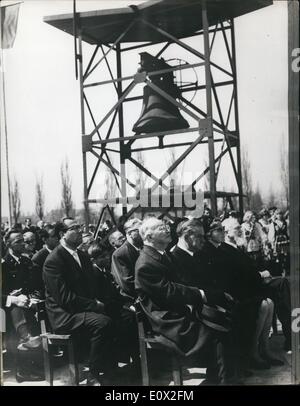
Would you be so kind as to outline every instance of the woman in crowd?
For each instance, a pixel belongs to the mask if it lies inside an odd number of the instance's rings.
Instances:
[[[274,218],[270,225],[268,235],[268,239],[272,250],[272,254],[273,258],[279,266],[281,275],[286,274],[289,268],[289,243],[288,228],[287,223],[283,215],[283,212],[279,209],[277,209],[274,214]]]
[[[259,223],[261,227],[261,231],[262,247],[264,259],[266,261],[270,261],[271,257],[271,254],[269,241],[268,236],[270,225],[270,216],[268,210],[264,207],[259,213],[259,218],[258,223]]]
[[[241,226],[242,236],[243,237],[245,250],[255,263],[258,268],[260,268],[262,264],[263,257],[262,244],[262,233],[260,224],[256,221],[256,217],[252,211],[246,211],[243,218],[243,222]]]

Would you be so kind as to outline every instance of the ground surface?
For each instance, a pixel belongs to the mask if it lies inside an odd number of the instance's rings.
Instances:
[[[282,359],[285,363],[282,367],[273,367],[269,370],[253,370],[253,376],[244,380],[244,385],[287,385],[291,384],[291,354],[288,354],[282,350],[283,340],[282,334],[278,333],[270,338],[270,345],[273,353],[278,358]],[[150,368],[151,386],[166,385],[173,385],[171,373],[167,358],[161,355],[159,356],[156,355]],[[205,378],[206,368],[188,367],[183,367],[183,375],[184,385],[199,385]],[[15,379],[11,362],[4,362],[4,386],[47,386],[46,381],[36,382],[29,382],[17,383]],[[64,386],[68,385],[68,370],[65,358],[57,358],[55,361],[56,365],[55,369],[54,386]],[[117,386],[130,385],[140,385],[141,383],[129,378],[126,369],[121,369],[121,378],[113,384]],[[81,371],[82,379],[80,384],[85,386],[86,380],[84,380],[86,373],[81,366]]]

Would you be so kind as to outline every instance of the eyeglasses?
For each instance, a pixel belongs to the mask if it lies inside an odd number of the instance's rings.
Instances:
[[[225,231],[224,227],[220,227],[215,229],[212,231],[220,232],[224,232]]]
[[[67,231],[82,231],[83,229],[84,228],[80,225],[74,225],[69,227],[68,226]]]
[[[16,245],[19,244],[17,245],[24,244],[24,240],[22,239],[18,239],[20,240],[16,240],[11,243],[12,245]]]
[[[158,230],[163,231],[170,231],[170,226],[166,224],[164,225],[162,225],[158,227]]]
[[[139,229],[133,229],[131,230],[128,231],[129,234],[139,232]]]

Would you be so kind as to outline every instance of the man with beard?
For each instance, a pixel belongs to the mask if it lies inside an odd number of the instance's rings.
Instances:
[[[124,229],[126,236],[126,242],[114,252],[112,256],[111,271],[116,283],[120,290],[121,295],[128,299],[128,304],[132,304],[136,297],[134,282],[135,278],[135,264],[138,258],[141,247],[142,249],[143,243],[139,231],[142,222],[139,219],[135,218],[127,221],[124,225]]]

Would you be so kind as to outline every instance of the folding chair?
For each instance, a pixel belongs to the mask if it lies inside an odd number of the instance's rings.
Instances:
[[[52,356],[51,352],[52,346],[63,346],[67,347],[68,351],[69,368],[70,380],[70,386],[79,386],[79,380],[78,365],[75,358],[74,343],[71,335],[54,334],[49,331],[49,324],[45,307],[45,303],[46,302],[42,301],[37,304],[37,312],[38,320],[40,324],[41,332],[40,336],[42,339],[42,344],[44,363],[45,378],[49,385],[53,387],[53,377],[54,373]]]
[[[183,382],[182,377],[182,369],[181,365],[180,358],[183,354],[179,353],[179,351],[175,344],[166,338],[153,332],[147,321],[147,318],[142,308],[139,300],[137,300],[135,304],[136,314],[136,318],[138,326],[140,357],[142,376],[142,382],[143,386],[150,386],[150,380],[148,364],[148,349],[158,349],[166,351],[170,353],[172,362],[172,372],[174,383],[174,385],[182,385]]]

